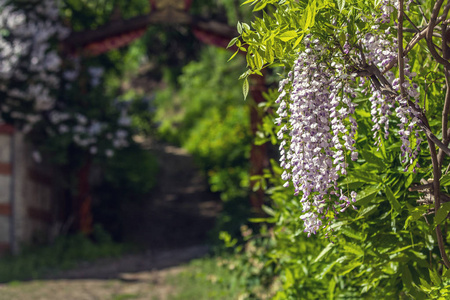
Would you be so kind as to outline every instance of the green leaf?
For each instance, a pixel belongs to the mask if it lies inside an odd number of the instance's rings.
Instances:
[[[254,63],[257,69],[258,70],[262,69],[263,65],[263,60],[259,53],[257,52],[255,52],[254,55]]]
[[[237,37],[236,37],[232,39],[227,46],[227,50],[229,47],[233,47],[231,46],[235,45],[239,38]]]
[[[316,258],[314,261],[314,263],[316,263],[320,261],[334,246],[334,244],[333,243],[329,243],[320,253]]]
[[[440,178],[440,185],[443,186],[449,186],[450,184],[450,174],[446,174]]]
[[[443,273],[443,275],[442,276],[448,279],[450,279],[450,269],[446,269]]]
[[[413,174],[410,174],[407,178],[405,182],[405,189],[409,187],[410,187],[413,182],[414,178]]]
[[[389,186],[386,186],[385,191],[386,196],[390,203],[393,209],[398,213],[400,213],[402,209],[402,208],[399,202],[392,191]]]
[[[360,152],[362,156],[366,161],[367,163],[375,165],[378,169],[382,170],[386,168],[386,164],[384,163],[382,159],[377,156],[369,151],[365,150],[361,150]]]
[[[237,26],[237,30],[240,35],[242,34],[242,26],[240,22],[238,20]]]
[[[287,31],[282,34],[279,36],[277,37],[281,40],[285,42],[286,42],[292,39],[297,37],[297,32],[292,30],[291,31]]]
[[[371,213],[375,211],[378,207],[378,205],[372,205],[370,206],[365,208],[359,211],[358,217],[362,217]]]
[[[344,244],[343,247],[344,251],[350,253],[354,254],[358,256],[362,256],[364,255],[364,251],[358,245],[354,244],[347,243],[349,244]]]
[[[243,87],[243,91],[244,99],[246,99],[248,95],[249,89],[249,85],[248,78],[245,78],[244,80]]]
[[[261,207],[263,211],[269,215],[270,216],[275,216],[276,212],[270,207],[265,205],[262,205]]]
[[[397,249],[395,249],[394,251],[387,253],[389,254],[393,254],[401,252],[412,247],[413,247],[413,245],[409,245],[401,248]]]
[[[231,61],[237,54],[239,52],[239,48],[228,60],[227,62]]]
[[[401,275],[402,281],[405,287],[409,290],[414,286],[412,286],[412,282],[413,282],[411,273],[407,265],[404,265],[402,268],[402,277]]]
[[[328,289],[329,297],[328,299],[331,300],[335,298],[334,296],[334,292],[336,287],[336,281],[334,280],[330,280]]]
[[[429,291],[431,290],[431,286],[430,285],[425,279],[421,278],[419,278],[420,281],[422,285],[421,289],[426,288],[426,290],[424,289],[425,291]]]
[[[272,223],[274,222],[273,218],[248,218],[249,222],[254,223]]]
[[[344,266],[343,271],[341,271],[339,275],[341,276],[345,275],[350,272],[354,269],[362,265],[362,263],[357,261],[353,261],[355,262],[352,262],[345,267]]]
[[[345,0],[336,0],[337,6],[340,12],[342,13],[343,10],[345,6],[346,2]]]
[[[373,173],[365,172],[367,171],[357,170],[352,170],[352,174],[354,178],[359,179],[359,181],[367,183],[378,183],[382,182],[381,177]]]
[[[286,290],[287,289],[293,285],[294,285],[295,282],[293,274],[291,270],[290,269],[286,269],[285,276],[286,280],[283,286]]]
[[[316,5],[316,1],[314,0],[314,1],[310,3],[309,8],[309,10],[311,14],[311,19],[309,27],[313,27],[315,22],[315,17],[317,9]]]
[[[274,45],[275,55],[279,58],[283,56],[283,49],[281,45],[279,44],[281,43],[274,43]]]
[[[445,202],[447,203],[443,203],[437,212],[435,216],[435,226],[436,226],[443,222],[447,217],[450,212],[450,202]]]
[[[266,45],[266,60],[270,65],[274,60],[274,55],[273,44],[272,39],[268,39]]]
[[[308,5],[305,11],[306,13],[306,17],[304,14],[301,20],[302,29],[306,32],[309,27],[311,23],[312,15],[311,17],[311,12]]]
[[[299,44],[302,40],[304,36],[304,34],[301,34],[296,40],[293,45],[294,50]]]
[[[256,5],[255,6],[253,10],[254,12],[264,9],[267,4],[266,2],[261,2]]]
[[[377,187],[370,187],[357,193],[356,201],[357,205],[361,205],[361,206],[365,205],[369,203],[375,198],[379,191],[379,188]]]
[[[340,232],[349,237],[354,239],[363,240],[363,238],[360,234],[353,230],[347,227],[345,227],[340,229]]]
[[[442,283],[441,279],[437,273],[436,270],[432,269],[429,269],[430,278],[434,285],[438,285],[438,286]]]
[[[422,206],[415,207],[411,210],[410,211],[410,217],[409,215],[405,222],[405,228],[406,230],[411,222],[415,222],[423,216],[423,214],[430,208],[426,205],[422,205]]]
[[[320,280],[321,278],[322,280],[324,276],[331,270],[333,266],[337,264],[339,262],[336,260],[331,263],[325,266],[325,267],[320,274],[317,274],[319,275],[315,277]]]

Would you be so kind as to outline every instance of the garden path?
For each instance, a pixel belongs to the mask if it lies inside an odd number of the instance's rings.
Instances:
[[[206,254],[208,249],[205,243],[208,232],[214,224],[215,219],[221,208],[218,196],[210,192],[204,177],[195,167],[192,157],[182,149],[153,141],[142,141],[143,146],[157,156],[160,167],[157,186],[148,196],[147,201],[126,205],[123,210],[124,239],[142,246],[146,251],[134,254],[128,254],[116,259],[106,259],[82,265],[75,269],[50,275],[48,279],[0,285],[0,300],[110,300],[133,299],[139,300],[168,299],[176,290],[176,284],[170,277],[184,270],[183,263]]]

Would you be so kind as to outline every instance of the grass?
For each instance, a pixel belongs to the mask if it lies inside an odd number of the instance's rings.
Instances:
[[[61,237],[55,240],[52,245],[41,247],[33,247],[25,248],[20,255],[14,256],[5,256],[0,259],[0,283],[10,282],[14,285],[18,281],[42,278],[51,271],[59,270],[63,270],[75,267],[79,263],[85,261],[91,261],[100,258],[119,256],[130,248],[125,245],[113,242],[107,233],[100,228],[96,228],[91,238],[84,236],[80,234],[71,236]]]
[[[186,270],[178,274],[168,278],[169,284],[177,287],[177,293],[170,298],[172,300],[182,300],[189,299],[202,300],[225,299],[238,299],[245,294],[245,286],[237,273],[226,266],[220,265],[218,258],[203,258],[192,261],[187,267]]]
[[[214,300],[267,299],[271,299],[274,294],[273,288],[278,288],[275,286],[264,286],[263,282],[256,283],[253,276],[248,272],[249,264],[236,256],[230,254],[229,257],[213,257],[197,259],[188,264],[184,271],[168,278],[168,283],[176,288],[176,293],[169,298],[172,300],[184,300],[188,299],[201,300]]]

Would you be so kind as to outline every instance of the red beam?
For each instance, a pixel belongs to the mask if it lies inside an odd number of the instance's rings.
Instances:
[[[10,163],[4,163],[0,162],[0,174],[3,175],[8,175],[12,174],[12,167]]]
[[[5,216],[10,216],[12,211],[11,212],[11,208],[10,204],[6,203],[2,203],[1,205],[0,203],[0,215]]]
[[[5,134],[12,135],[14,132],[14,127],[8,124],[0,124],[0,134]]]

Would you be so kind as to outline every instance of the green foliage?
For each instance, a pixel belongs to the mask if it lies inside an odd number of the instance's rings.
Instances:
[[[269,216],[265,219],[257,219],[253,221],[274,223],[274,233],[270,237],[274,246],[265,252],[265,256],[273,259],[281,273],[282,287],[274,299],[338,299],[359,298],[427,299],[441,292],[445,294],[445,284],[441,285],[439,273],[443,272],[439,264],[440,255],[435,242],[436,238],[433,228],[427,224],[433,224],[433,215],[422,216],[430,206],[417,207],[418,193],[407,191],[411,185],[428,174],[427,168],[419,169],[416,174],[411,171],[405,172],[400,162],[400,143],[394,135],[390,135],[378,151],[372,147],[373,143],[370,120],[365,111],[367,103],[362,101],[356,115],[359,126],[357,134],[357,148],[361,149],[359,161],[353,162],[349,161],[350,166],[346,177],[341,179],[339,184],[343,190],[356,190],[358,195],[356,204],[359,210],[339,214],[339,219],[329,228],[333,231],[326,240],[320,236],[307,238],[299,221],[302,210],[299,198],[293,196],[293,188],[284,188],[281,176],[282,170],[274,160],[272,166],[259,180],[261,188],[267,187],[266,192],[273,199],[272,209],[265,209]],[[262,141],[277,141],[270,138],[275,129],[271,128],[259,135]],[[430,165],[429,158],[424,149],[420,165]],[[446,215],[448,206],[444,205],[442,215]],[[423,283],[437,281],[428,287]],[[274,102],[269,97],[267,107]],[[439,214],[434,223],[440,222]],[[273,119],[269,114],[265,119]],[[437,279],[432,280],[430,273]],[[263,124],[274,124],[268,121]]]
[[[103,162],[100,166],[102,171],[102,179],[100,183],[93,187],[93,194],[96,199],[93,205],[93,210],[94,220],[102,225],[111,233],[115,240],[120,240],[123,238],[122,234],[121,213],[124,204],[131,201],[141,201],[146,194],[157,184],[157,176],[159,169],[158,163],[155,157],[149,152],[140,148],[138,145],[133,146],[116,152],[114,158]]]
[[[37,279],[56,271],[72,268],[81,262],[91,261],[99,258],[116,257],[123,254],[129,247],[125,245],[113,242],[110,236],[100,226],[95,226],[91,237],[87,237],[80,234],[65,237],[63,236],[57,238],[50,246],[40,247],[35,246],[26,248],[17,256],[7,256],[0,259],[0,282],[8,282],[18,280],[22,280]]]
[[[199,166],[207,172],[212,190],[221,193],[222,199],[226,201],[243,197],[248,194],[248,160],[251,142],[248,107],[241,100],[240,88],[234,79],[240,72],[239,68],[240,60],[230,63],[226,63],[230,54],[225,50],[209,47],[203,50],[199,61],[191,62],[183,68],[183,72],[179,79],[179,88],[177,92],[168,89],[158,93],[155,100],[157,108],[155,118],[160,124],[158,131],[163,138],[186,148],[193,154]]]
[[[418,162],[422,167],[415,172],[410,168],[405,171],[401,163],[401,143],[394,130],[379,149],[373,147],[374,141],[367,97],[358,91],[356,99],[358,106],[355,116],[358,126],[355,145],[360,155],[356,162],[347,161],[349,165],[348,174],[338,182],[343,191],[357,191],[357,211],[347,210],[329,227],[331,231],[326,239],[323,235],[306,238],[300,219],[302,208],[299,196],[294,196],[293,188],[284,188],[281,178],[282,170],[275,161],[263,176],[258,177],[258,187],[264,189],[273,202],[266,218],[253,220],[273,224],[272,248],[265,250],[265,256],[271,258],[279,271],[282,285],[273,299],[446,299],[448,295],[448,271],[442,265],[434,228],[439,224],[447,224],[447,217],[450,209],[446,202],[434,215],[432,204],[419,204],[428,198],[425,194],[409,190],[413,185],[431,177],[431,167],[430,150],[423,144]],[[379,3],[370,1],[281,1],[249,0],[244,3],[252,4],[257,16],[250,24],[238,23],[239,37],[229,42],[247,53],[247,65],[249,69],[241,78],[260,73],[266,67],[284,66],[286,71],[291,70],[294,59],[303,48],[301,41],[307,33],[314,33],[333,55],[333,49],[344,42],[346,33],[351,42],[355,44],[356,30],[368,33],[371,29],[370,18]],[[413,72],[417,72],[421,95],[420,102],[430,120],[430,127],[440,137],[441,122],[435,118],[441,115],[444,95],[442,89],[444,77],[436,71],[443,71],[442,66],[438,66],[423,47],[415,47],[409,57]],[[269,114],[265,118],[256,142],[278,144],[275,133],[279,130],[274,124],[274,116]],[[269,112],[278,109],[274,102],[278,96],[278,92],[270,91],[264,109]],[[420,24],[421,14],[406,12],[416,24]],[[448,175],[443,175],[440,180],[444,190],[448,192]],[[429,14],[432,4],[429,0],[422,7],[425,14]],[[444,243],[448,251],[449,240],[448,231],[444,229]],[[391,128],[395,128],[397,124],[393,118],[390,123]],[[334,36],[337,28],[344,36]],[[388,25],[381,25],[382,29],[387,29]],[[334,218],[333,213],[329,213],[329,218]],[[413,37],[406,32],[407,39]],[[447,157],[443,165],[449,163]]]
[[[90,29],[94,29],[110,21],[112,15],[120,10],[120,15],[124,18],[129,18],[149,12],[150,8],[148,0],[135,0],[131,1],[123,0],[116,1],[100,0],[62,0],[61,11],[62,16],[70,20],[72,28],[76,31],[81,31]]]
[[[254,236],[248,227],[242,225],[241,232],[244,236],[245,246],[237,246],[232,254],[224,254],[220,256],[196,260],[190,263],[187,270],[173,278],[179,288],[178,292],[172,299],[265,299],[269,299],[273,294],[274,286],[278,283],[273,281],[274,275],[274,270],[269,258],[265,255],[267,250],[271,249],[270,240],[265,238],[268,232],[263,229],[259,236]],[[221,235],[228,247],[235,247],[235,239],[223,231]]]
[[[158,164],[155,157],[147,151],[140,149],[137,145],[117,152],[115,158],[110,160],[106,161],[103,171],[105,175],[104,176],[105,184],[116,192],[125,192],[139,194],[146,194],[150,189],[156,185],[156,180],[158,169]]]

